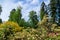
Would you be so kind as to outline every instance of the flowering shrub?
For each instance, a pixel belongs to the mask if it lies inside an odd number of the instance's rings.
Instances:
[[[46,15],[44,17],[42,21],[39,22],[38,24],[39,27],[38,27],[39,29],[37,31],[39,30],[42,31],[40,36],[42,36],[42,39],[44,39],[44,40],[60,40],[60,27],[57,24],[53,24],[54,23],[48,22],[48,17],[46,17]],[[44,36],[46,36],[44,37]],[[40,38],[41,38],[41,37]]]
[[[46,30],[43,28],[36,28],[38,29],[30,28],[26,28],[28,29],[23,29],[22,32],[19,32],[15,33],[15,39],[26,40],[42,40],[43,39],[44,40],[45,36],[46,37],[45,33],[46,35]]]
[[[3,30],[0,30],[0,40],[4,40],[4,34]]]
[[[0,24],[0,40],[60,40],[60,32],[58,32],[57,31],[60,31],[60,29],[57,28],[59,28],[56,24],[52,24],[47,22],[47,19],[44,18],[45,21],[41,21],[41,24],[39,21],[38,26],[39,27],[35,29],[33,28],[27,27],[26,29],[19,26],[17,23],[9,21],[7,22],[3,22],[5,23]],[[50,27],[53,32],[51,33],[47,31],[50,30],[46,27]],[[54,33],[56,32],[57,32],[58,33]]]
[[[16,23],[8,21],[9,22],[4,22],[4,23],[0,25],[0,28],[5,28],[12,27],[14,31],[18,31],[22,30],[22,27],[18,27],[20,26]]]
[[[12,37],[14,35],[15,32],[20,31],[23,29],[21,27],[19,27],[19,25],[16,23],[8,21],[8,22],[4,22],[3,24],[0,24],[0,40],[9,40],[9,37],[11,39],[11,37],[14,38]],[[12,36],[11,35],[12,35]]]

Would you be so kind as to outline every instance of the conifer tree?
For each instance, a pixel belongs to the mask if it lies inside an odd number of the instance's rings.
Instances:
[[[42,2],[40,12],[40,19],[42,20],[45,14],[45,4],[46,3]]]
[[[52,19],[52,23],[55,23],[56,11],[56,1],[54,0],[50,0],[50,5],[49,3],[50,9],[49,8],[51,15]]]
[[[38,19],[36,18],[38,18],[35,11],[30,11],[29,17],[31,21],[30,20],[32,27],[37,28]]]
[[[1,4],[0,7],[0,14],[1,16],[2,9]],[[2,19],[0,17],[0,23],[2,23]]]

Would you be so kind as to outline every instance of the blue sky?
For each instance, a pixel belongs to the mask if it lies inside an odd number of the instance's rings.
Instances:
[[[21,18],[25,18],[23,19],[28,20],[28,16],[30,11],[33,10],[37,12],[37,15],[39,15],[40,7],[41,2],[44,1],[46,4],[46,6],[49,2],[49,0],[0,0],[0,5],[2,5],[2,12],[0,17],[1,17],[3,21],[7,21],[9,19],[9,15],[11,10],[18,7],[19,6],[23,7],[22,8],[22,15],[23,17]]]

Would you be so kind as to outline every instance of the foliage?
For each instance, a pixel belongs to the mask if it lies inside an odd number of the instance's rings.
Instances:
[[[46,6],[44,2],[42,2],[42,4],[41,4],[41,11],[40,11],[41,13],[40,13],[41,21],[39,23],[37,15],[35,11],[31,11],[29,12],[29,20],[27,22],[24,20],[24,18],[22,18],[22,14],[21,14],[21,8],[19,7],[17,9],[14,9],[10,12],[9,21],[7,21],[0,24],[0,40],[60,40],[60,27],[56,23],[54,23],[55,21],[54,19],[55,19],[55,13],[56,13],[55,1],[54,0],[50,0],[50,3],[49,6],[50,6],[49,13],[51,11],[51,16],[53,20],[53,23],[52,22],[49,22],[49,18],[48,15],[47,15],[48,14],[47,11],[45,10],[46,8],[45,7]],[[0,6],[0,13],[2,11]],[[47,13],[47,14],[46,13]],[[0,21],[1,22],[1,21]]]
[[[48,18],[46,14],[43,18],[43,20],[37,24],[43,25],[47,23],[45,22],[48,22]]]
[[[19,25],[19,21],[20,21],[22,16],[21,12],[21,8],[20,7],[16,9],[14,9],[10,12],[9,21],[17,22]]]
[[[1,4],[0,7],[0,14],[1,16],[2,9]]]
[[[56,16],[55,18],[56,14],[56,1],[52,0],[50,0],[50,9],[49,9],[51,12],[51,17],[53,17],[53,21],[51,22],[55,23],[55,20]]]
[[[14,22],[6,21],[8,22],[4,22],[4,23],[0,25],[0,28],[8,28],[9,26],[13,28],[14,31],[19,31],[23,28],[21,27],[16,23]]]
[[[24,20],[24,18],[22,18],[21,9],[21,7],[16,8],[18,9],[14,9],[10,12],[9,21],[17,22],[19,26],[24,27],[22,26],[27,27],[29,26],[29,23]]]
[[[4,34],[3,29],[2,31],[0,27],[0,40],[4,40]]]
[[[47,36],[43,34],[46,34],[46,30],[43,29],[45,28],[41,29],[37,28],[37,29],[32,28],[28,28],[26,29],[25,29],[21,32],[16,33],[15,35],[15,39],[19,39],[18,38],[22,40],[42,40],[42,38],[45,39],[43,38]]]
[[[10,11],[9,21],[15,21],[15,13],[16,15],[15,11],[17,10],[13,9],[12,9],[11,13]]]
[[[1,16],[2,9],[1,4],[0,7],[0,14]],[[2,23],[2,20],[0,16],[0,23]]]
[[[9,21],[5,22],[4,23],[0,25],[0,39],[3,40],[7,40],[11,39],[11,36],[13,40],[14,33],[15,33],[22,30],[22,27],[19,27],[19,25],[17,23]]]
[[[59,35],[60,33],[56,33],[58,31],[53,30],[55,29],[56,29],[57,25],[56,24],[48,25],[49,24],[47,21],[48,19],[45,15],[42,21],[38,23],[38,27],[36,29],[28,27],[26,28],[18,27],[20,26],[16,23],[11,21],[5,22],[4,23],[0,25],[0,39],[3,40],[56,40],[60,39],[60,36]],[[54,31],[53,32],[53,33],[48,32],[48,30],[47,26],[50,26],[52,28],[50,29]],[[48,24],[46,24],[47,22]],[[43,21],[44,20],[46,21]]]
[[[42,39],[42,35],[44,37],[43,34],[46,34],[46,30],[44,28],[43,29],[37,28],[38,29],[30,28],[28,27],[28,28],[26,28],[26,29],[24,28],[23,30],[21,27],[19,27],[19,25],[16,23],[11,21],[5,22],[3,24],[0,25],[0,38],[1,38],[1,40],[11,40],[14,39],[15,40],[15,39],[19,39],[22,40],[23,39],[23,40],[39,40]],[[43,31],[45,31],[43,32]],[[44,33],[42,34],[42,33]],[[41,31],[41,32],[40,32]],[[41,37],[41,38],[40,38]]]
[[[37,28],[37,25],[38,21],[37,16],[35,11],[30,11],[29,17],[31,21],[30,21],[33,27],[36,28]]]
[[[0,19],[0,23],[2,23],[2,19]]]
[[[40,12],[40,19],[42,20],[45,14],[45,4],[46,3],[42,2]]]
[[[20,8],[14,9],[9,13],[11,13],[9,17],[11,18],[8,20],[13,21],[14,21],[18,23],[18,19],[20,22],[21,17],[22,17],[21,13],[21,9]]]
[[[45,38],[43,36],[44,40],[60,40],[60,27],[57,24],[50,23],[48,22],[48,17],[46,17],[46,14],[41,22],[38,23],[39,28],[42,30],[43,28],[46,29],[44,31],[46,30],[46,34],[43,35],[46,35]],[[41,28],[42,28],[42,29]],[[43,34],[43,33],[42,34]]]

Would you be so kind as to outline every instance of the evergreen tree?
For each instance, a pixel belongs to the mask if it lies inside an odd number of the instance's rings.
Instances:
[[[32,25],[32,27],[37,28],[37,25],[38,21],[37,16],[35,11],[30,11],[29,17],[31,21],[30,21]]]
[[[45,14],[45,4],[46,3],[42,2],[40,12],[40,19],[42,20]]]
[[[52,19],[52,23],[55,23],[56,11],[56,1],[54,0],[50,0],[50,5],[49,3],[50,7],[50,11]]]
[[[0,7],[0,14],[1,16],[2,9],[1,4]],[[0,23],[2,23],[2,19],[0,17]]]
[[[2,9],[1,4],[0,7],[0,14],[1,16]]]
[[[56,11],[57,9],[56,14],[56,24],[57,22],[59,26],[60,24],[60,0],[56,0]]]

